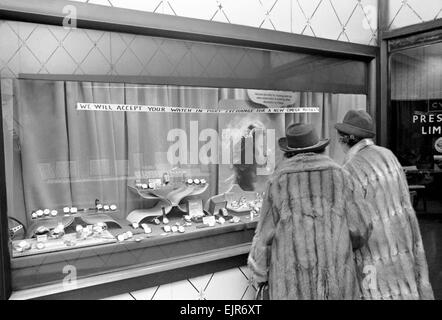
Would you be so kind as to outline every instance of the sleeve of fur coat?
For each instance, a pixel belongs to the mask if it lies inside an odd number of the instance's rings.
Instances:
[[[429,280],[428,267],[420,230],[418,220],[417,218],[409,197],[409,192],[408,185],[405,174],[402,170],[398,170],[400,175],[399,179],[399,183],[403,196],[408,198],[402,201],[408,204],[405,209],[411,229],[413,244],[413,253],[415,265],[415,269],[414,270],[417,283],[417,288],[419,292],[419,295],[422,300],[434,300],[434,294]],[[395,160],[397,168],[402,168],[396,158]]]
[[[271,246],[275,232],[276,224],[272,201],[270,194],[270,184],[269,184],[266,191],[263,205],[261,209],[259,222],[256,230],[248,260],[248,265],[251,271],[252,278],[255,282],[259,283],[268,282],[268,273],[269,267]]]
[[[348,177],[347,181],[348,189],[347,198],[345,202],[347,216],[353,249],[356,250],[364,246],[367,242],[373,228],[371,220],[372,215],[370,210],[373,210],[372,206],[365,200],[363,190],[359,183],[356,183],[352,177]]]

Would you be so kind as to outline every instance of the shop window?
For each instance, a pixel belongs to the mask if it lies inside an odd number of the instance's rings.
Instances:
[[[18,22],[3,21],[0,27],[1,39],[9,39],[8,45],[2,43],[2,59],[1,86],[8,212],[11,235],[10,249],[13,289],[18,290],[50,284],[69,291],[72,280],[176,259],[198,253],[215,251],[250,242],[254,233],[266,181],[282,157],[277,141],[284,135],[286,126],[294,122],[313,123],[320,137],[332,139],[327,153],[339,163],[344,157],[336,141],[334,126],[351,109],[367,109],[367,62],[325,55],[265,50],[82,29],[66,30],[60,27]]]
[[[391,55],[391,103],[393,124],[391,130],[393,141],[392,145],[401,163],[405,167],[411,188],[415,196],[415,205],[418,210],[433,213],[440,212],[441,205],[440,200],[442,157],[442,58],[442,43],[439,42],[414,48],[399,50]]]

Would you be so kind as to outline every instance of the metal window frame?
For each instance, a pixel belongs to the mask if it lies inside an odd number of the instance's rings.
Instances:
[[[381,52],[379,47],[344,42],[256,28],[160,14],[60,0],[0,0],[0,19],[61,26],[65,17],[62,9],[69,5],[75,7],[77,15],[77,27],[91,29],[194,41],[217,44],[301,53],[318,54],[366,62],[368,66],[367,95],[369,111],[374,117],[380,110],[380,68],[379,64]],[[6,183],[4,178],[5,164],[5,157],[3,147],[2,123],[0,123],[0,222],[2,238],[0,244],[0,299],[7,299],[11,294],[10,260],[8,247],[6,201]],[[187,271],[195,276],[199,274],[200,270],[209,271],[196,265]],[[232,267],[232,262],[223,260],[219,262],[226,267]],[[378,135],[382,135],[381,127],[377,125]],[[221,265],[216,265],[215,269],[220,270]]]
[[[380,36],[382,40],[389,40],[399,38],[408,37],[412,35],[419,34],[432,31],[442,29],[442,18],[437,19],[404,27],[387,31],[383,31]]]

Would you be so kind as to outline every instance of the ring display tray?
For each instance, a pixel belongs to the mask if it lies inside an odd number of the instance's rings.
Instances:
[[[85,247],[95,246],[112,243],[116,243],[116,239],[107,229],[99,236],[95,236],[83,239],[76,239],[76,233],[65,234],[62,238],[56,239],[49,239],[44,243],[45,247],[43,249],[39,249],[36,247],[37,243],[37,239],[28,239],[27,241],[31,244],[31,249],[20,252],[14,249],[12,250],[12,254],[13,258],[54,252],[75,249]],[[13,240],[13,247],[17,244],[23,240]],[[65,242],[75,243],[75,245],[68,246]]]
[[[249,212],[252,210],[250,206],[246,204],[256,201],[257,197],[257,192],[253,191],[246,191],[242,190],[240,186],[235,183],[229,190],[224,193],[225,199],[227,201],[226,208],[231,211],[235,213],[240,213]],[[243,206],[236,207],[231,204],[235,202],[239,203],[242,197],[245,201]]]
[[[198,186],[194,185],[179,184],[175,186],[162,188],[154,190],[153,189],[141,190],[132,186],[128,186],[130,190],[134,192],[145,199],[154,200],[160,200],[152,208],[146,209],[138,209],[131,212],[126,219],[131,223],[140,223],[145,219],[151,217],[158,217],[163,215],[163,207],[166,215],[175,207],[178,207],[182,212],[184,207],[178,205],[187,198],[197,196],[203,194],[208,188],[208,184]]]
[[[54,217],[46,217],[37,219],[33,221],[28,230],[27,235],[28,238],[34,238],[36,230],[40,227],[45,227],[49,229],[55,228],[59,224],[57,223],[62,223],[65,229],[72,225],[75,221],[78,224],[95,224],[99,222],[103,222],[107,224],[111,224],[117,227],[117,228],[121,228],[121,224],[116,220],[111,217],[106,213],[98,212],[90,210],[79,213],[71,214],[64,216],[62,215]],[[108,213],[117,213],[120,211],[116,210]]]
[[[151,200],[162,200],[167,201],[167,197],[166,199],[167,194],[176,189],[178,188],[173,186],[161,188],[161,190],[147,189],[141,189],[136,187],[132,185],[128,185],[129,190],[137,194],[144,199]]]

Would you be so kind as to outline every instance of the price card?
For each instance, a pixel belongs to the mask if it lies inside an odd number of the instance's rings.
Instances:
[[[161,187],[162,185],[162,179],[160,178],[149,178],[148,180],[148,184],[151,188],[156,189]]]
[[[37,238],[37,242],[47,242],[48,238],[49,237],[45,234],[46,235],[37,235],[36,240]]]
[[[215,216],[205,216],[203,219],[203,223],[204,225],[215,226],[216,222]]]

